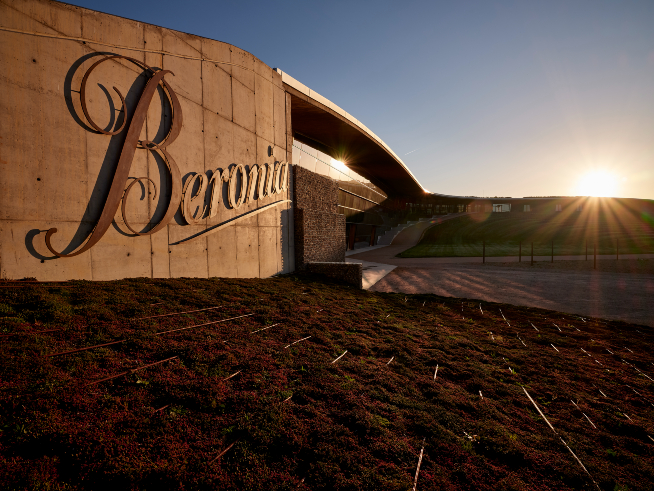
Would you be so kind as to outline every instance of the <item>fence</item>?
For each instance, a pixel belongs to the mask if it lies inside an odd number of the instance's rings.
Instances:
[[[593,242],[593,265],[594,269],[597,269],[597,242]],[[482,241],[482,262],[486,263],[486,241]],[[532,267],[534,263],[534,242],[530,242],[531,248],[530,260]],[[619,239],[616,239],[615,244],[615,252],[616,260],[619,260]],[[522,242],[519,242],[518,247],[518,262],[522,262]],[[554,256],[555,242],[551,240],[551,262],[554,263]],[[588,261],[588,241],[585,242],[585,260]]]

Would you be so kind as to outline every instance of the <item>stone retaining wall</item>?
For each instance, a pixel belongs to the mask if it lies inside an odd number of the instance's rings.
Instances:
[[[338,208],[338,183],[329,178],[310,171],[298,166],[293,166],[293,197],[295,209],[294,218],[295,252],[295,261],[297,269],[304,269],[307,264],[313,262],[344,262],[346,245],[345,217],[337,212]]]

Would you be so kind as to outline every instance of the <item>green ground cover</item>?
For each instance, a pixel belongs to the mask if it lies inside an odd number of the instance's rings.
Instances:
[[[588,254],[592,256],[594,244],[597,248],[597,254],[615,254],[618,244],[620,254],[643,253],[654,253],[654,227],[644,219],[630,214],[619,217],[604,213],[594,217],[584,213],[565,214],[561,213],[542,215],[526,213],[494,213],[490,214],[474,214],[447,221],[428,229],[420,243],[397,256],[402,257],[470,257],[481,256],[484,240],[486,256],[514,256],[519,254],[519,247],[522,242],[522,256],[530,256],[532,241],[535,255],[550,255],[554,244],[554,255],[584,255],[588,246]]]
[[[33,490],[398,490],[412,489],[419,456],[424,449],[417,490],[547,490],[596,489],[593,480],[602,490],[649,489],[654,481],[654,363],[652,329],[620,322],[586,318],[539,309],[424,295],[385,294],[362,291],[314,277],[300,275],[263,280],[181,279],[98,282],[75,281],[62,284],[0,284],[0,481],[2,489]]]

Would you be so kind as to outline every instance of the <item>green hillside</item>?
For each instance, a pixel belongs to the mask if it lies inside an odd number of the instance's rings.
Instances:
[[[494,213],[468,215],[436,225],[428,230],[418,245],[401,253],[399,257],[457,257],[482,256],[483,241],[486,242],[486,256],[500,256],[517,255],[522,242],[522,256],[530,255],[532,241],[535,255],[549,255],[554,241],[554,255],[585,254],[587,245],[591,256],[596,243],[598,254],[615,254],[618,240],[620,254],[635,253],[654,253],[654,228],[642,217],[625,213],[623,217],[605,213],[595,215],[580,213],[566,214]]]

